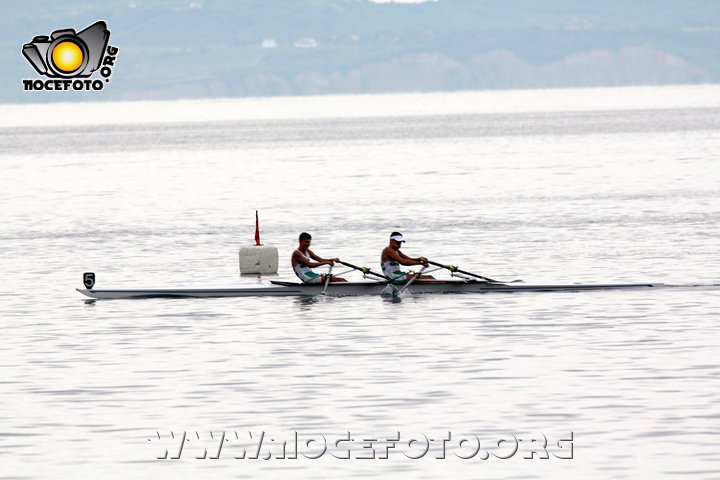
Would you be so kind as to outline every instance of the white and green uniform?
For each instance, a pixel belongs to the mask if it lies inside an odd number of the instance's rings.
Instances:
[[[400,271],[400,264],[394,260],[389,261],[381,262],[382,271],[385,276],[389,279],[391,283],[404,283],[406,280],[406,272]]]
[[[320,283],[322,279],[322,276],[312,271],[312,269],[305,264],[300,262],[298,262],[293,268],[294,271],[298,278],[304,283]],[[301,251],[297,250],[302,255],[309,261],[311,261],[310,253],[303,254]]]

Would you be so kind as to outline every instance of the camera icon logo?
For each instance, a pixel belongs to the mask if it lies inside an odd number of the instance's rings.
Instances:
[[[22,53],[39,74],[54,78],[82,78],[87,77],[100,68],[109,39],[110,33],[104,21],[99,21],[77,33],[74,29],[62,29],[53,31],[50,36],[35,36],[32,41],[22,46]]]

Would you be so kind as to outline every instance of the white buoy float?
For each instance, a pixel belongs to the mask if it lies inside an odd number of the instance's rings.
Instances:
[[[279,260],[278,251],[276,247],[261,244],[260,239],[258,214],[256,210],[255,244],[240,247],[239,252],[239,266],[241,274],[274,274],[278,272]]]

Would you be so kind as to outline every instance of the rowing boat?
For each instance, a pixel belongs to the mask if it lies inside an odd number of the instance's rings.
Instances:
[[[76,289],[82,294],[95,299],[162,298],[188,297],[201,298],[224,297],[269,296],[314,296],[323,294],[335,296],[386,295],[395,296],[404,285],[392,285],[387,282],[344,282],[332,283],[326,291],[324,284],[307,284],[279,281],[272,281],[268,283],[246,284],[227,287],[112,289]],[[419,280],[407,286],[403,293],[412,294],[431,294],[519,292],[526,291],[544,292],[650,288],[662,286],[659,284],[575,284],[553,285],[529,285],[517,283],[505,284],[471,280],[449,280],[423,281]]]

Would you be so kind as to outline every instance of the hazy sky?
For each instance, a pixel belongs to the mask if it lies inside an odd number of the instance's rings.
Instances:
[[[371,2],[376,3],[419,3],[432,2],[436,2],[440,0],[370,0]]]
[[[531,3],[526,0],[289,0],[229,2],[202,2],[202,8],[191,8],[190,1],[160,0],[149,2],[125,2],[117,8],[109,8],[106,3],[77,0],[37,0],[30,5],[11,6],[9,2],[0,19],[0,58],[4,67],[0,72],[0,103],[87,100],[157,100],[182,98],[278,96],[604,86],[720,83],[720,0],[655,0],[651,2],[552,0]],[[102,18],[111,30],[110,44],[120,49],[116,67],[102,92],[77,92],[23,91],[23,79],[43,79],[20,53],[23,45],[35,37],[65,28],[83,29]],[[176,32],[193,32],[189,37]]]

